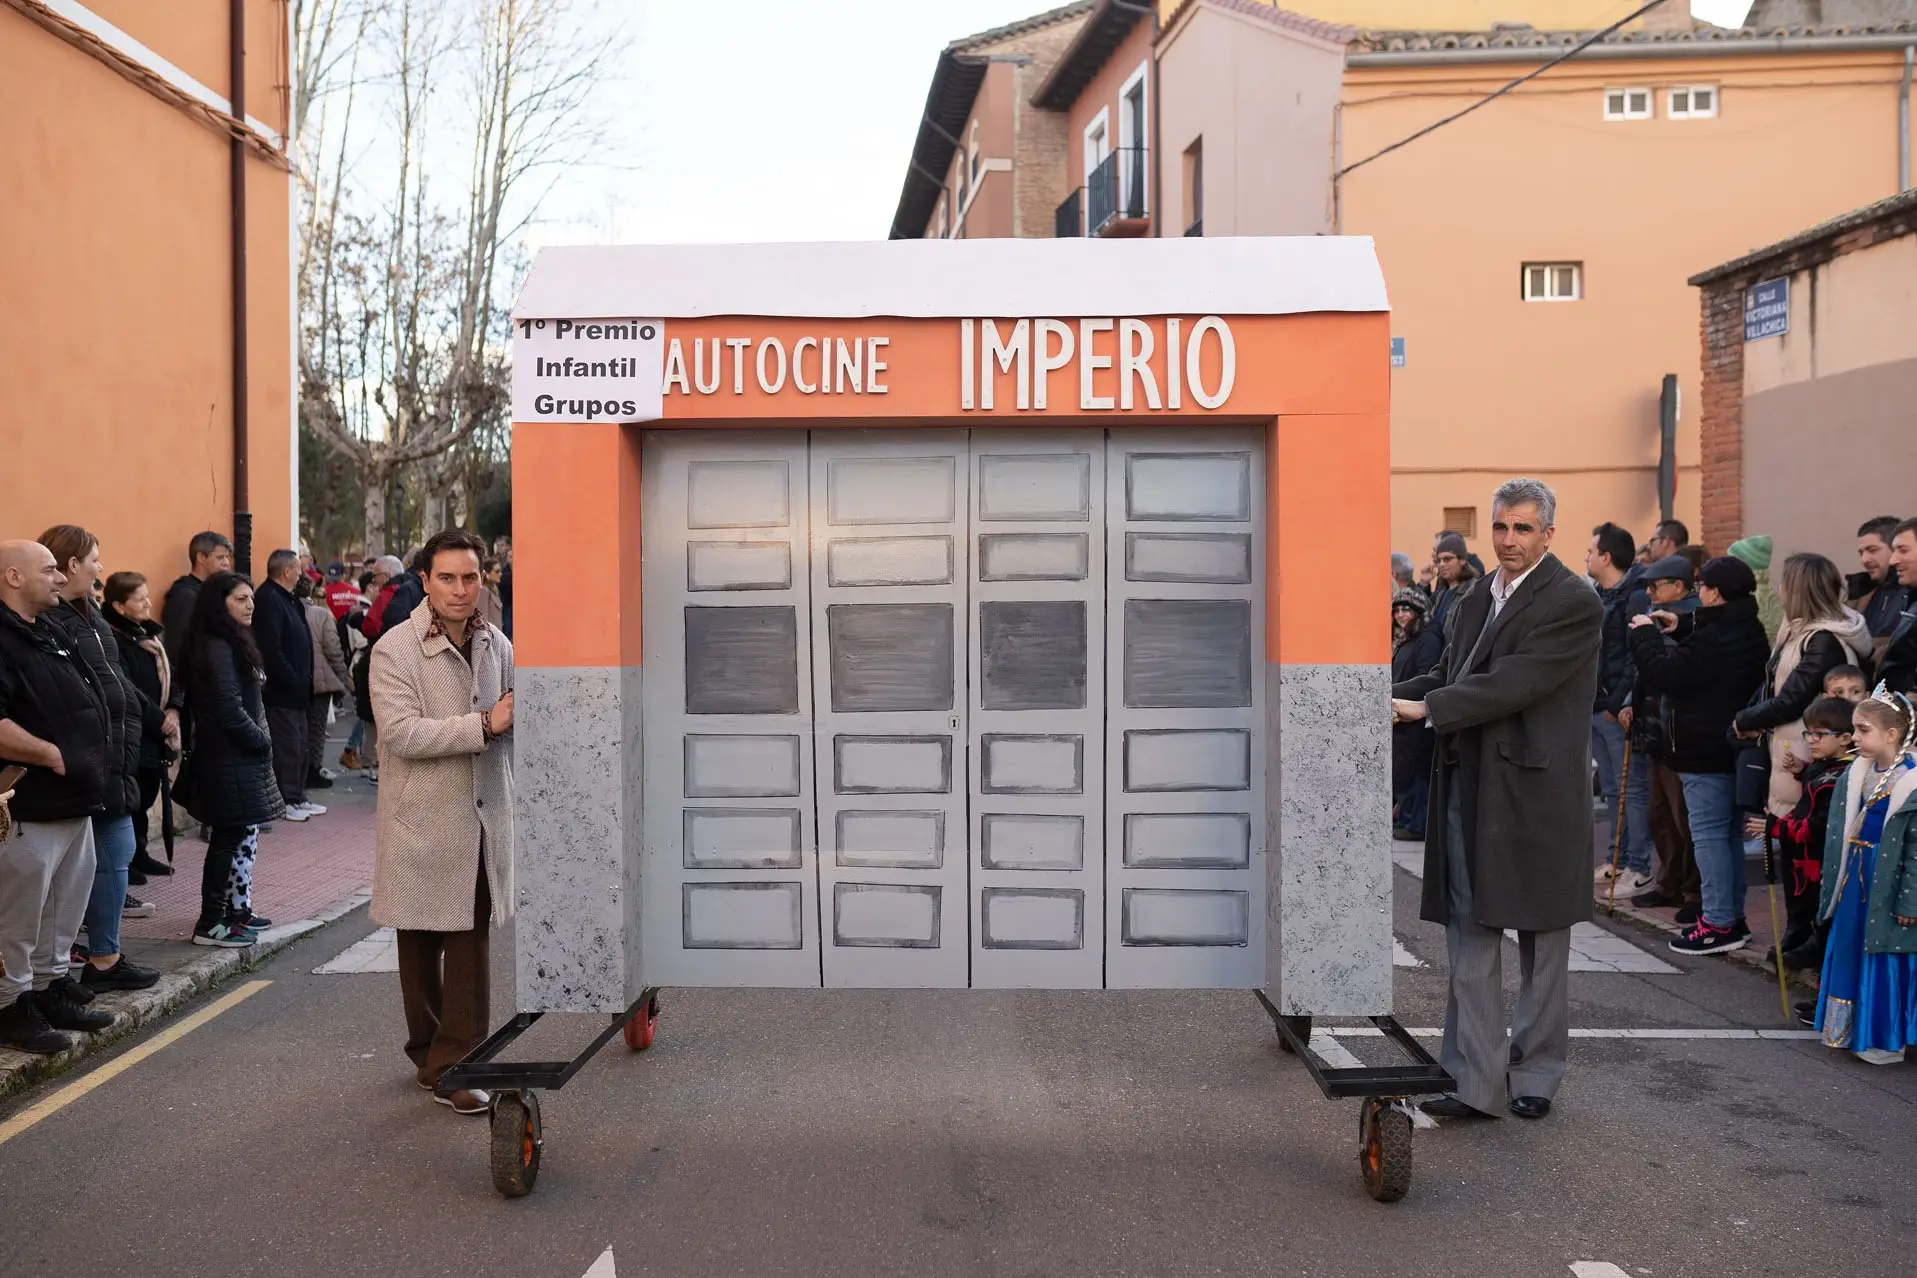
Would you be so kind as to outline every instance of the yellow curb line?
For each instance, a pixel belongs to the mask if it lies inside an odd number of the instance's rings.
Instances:
[[[80,1079],[73,1082],[0,1124],[1,1145],[101,1086],[131,1067],[161,1050],[271,984],[270,979],[249,982]]]

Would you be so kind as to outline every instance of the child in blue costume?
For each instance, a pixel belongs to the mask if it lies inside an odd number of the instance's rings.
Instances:
[[[1841,819],[1830,821],[1825,845],[1819,918],[1830,923],[1818,1004],[1817,1025],[1828,1047],[1852,1051],[1867,1063],[1883,1065],[1903,1061],[1906,1047],[1917,1040],[1917,748],[1917,714],[1908,698],[1880,687],[1854,710],[1854,741],[1859,756],[1844,778]]]

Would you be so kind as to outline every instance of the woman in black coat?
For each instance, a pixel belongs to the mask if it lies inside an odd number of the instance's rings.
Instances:
[[[148,853],[148,815],[161,790],[165,772],[177,753],[178,738],[166,735],[163,712],[171,692],[171,670],[163,640],[162,626],[152,618],[153,607],[145,576],[137,572],[126,571],[110,574],[105,584],[105,605],[101,613],[116,639],[119,662],[141,702],[142,724],[137,772],[138,804],[132,815],[136,849],[129,871],[129,881],[138,884],[147,876],[170,876],[172,865],[158,861]]]
[[[189,811],[211,828],[202,880],[202,907],[193,935],[194,944],[240,949],[257,941],[257,930],[271,924],[250,909],[251,872],[261,826],[284,816],[284,807],[272,767],[272,748],[262,696],[264,666],[251,629],[254,608],[253,587],[243,576],[221,572],[207,579],[196,603],[188,635],[187,703],[196,729],[182,799]]]
[[[1398,723],[1392,729],[1392,765],[1395,815],[1393,837],[1401,840],[1424,841],[1434,735],[1424,723]],[[1392,600],[1393,638],[1392,681],[1395,685],[1423,675],[1437,666],[1443,656],[1444,640],[1439,625],[1427,622],[1430,598],[1414,586],[1395,589]]]

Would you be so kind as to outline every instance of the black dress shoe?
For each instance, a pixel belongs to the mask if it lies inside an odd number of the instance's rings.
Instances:
[[[1463,1119],[1476,1118],[1488,1118],[1492,1116],[1462,1101],[1454,1096],[1442,1096],[1433,1100],[1422,1102],[1419,1107],[1425,1113],[1434,1117]]]
[[[1520,1096],[1512,1099],[1508,1109],[1513,1115],[1527,1119],[1540,1119],[1548,1115],[1551,1109],[1552,1103],[1548,1097]]]

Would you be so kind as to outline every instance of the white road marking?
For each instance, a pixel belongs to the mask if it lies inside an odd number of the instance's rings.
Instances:
[[[1571,1038],[1598,1039],[1750,1041],[1800,1041],[1821,1039],[1820,1032],[1813,1030],[1742,1028],[1573,1028],[1568,1032]],[[1372,1026],[1336,1026],[1313,1030],[1314,1038],[1320,1033],[1342,1038],[1383,1037],[1383,1030]],[[1412,1036],[1435,1038],[1442,1036],[1442,1028],[1417,1027],[1407,1030]]]
[[[398,968],[396,934],[392,928],[380,928],[347,948],[314,970],[316,974],[356,974],[378,972],[396,972]]]
[[[1394,934],[1393,941],[1393,958],[1394,966],[1410,968],[1420,968],[1427,965],[1411,953],[1399,939]]]
[[[595,1261],[582,1278],[616,1278],[616,1272],[613,1251],[609,1246]]]
[[[1575,1278],[1630,1278],[1628,1271],[1610,1262],[1594,1261],[1572,1262],[1570,1269]]]
[[[1620,936],[1611,933],[1591,922],[1581,922],[1571,928],[1571,953],[1569,971],[1659,974],[1677,974],[1681,969],[1662,960]],[[1398,867],[1421,879],[1424,867],[1422,854],[1393,851],[1392,858]],[[1513,944],[1517,944],[1517,934],[1507,929],[1504,937]]]
[[[1327,1065],[1336,1068],[1351,1068],[1362,1067],[1362,1061],[1326,1032],[1314,1030],[1308,1041],[1308,1046],[1315,1055]]]

